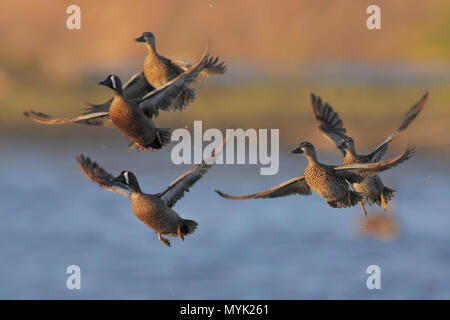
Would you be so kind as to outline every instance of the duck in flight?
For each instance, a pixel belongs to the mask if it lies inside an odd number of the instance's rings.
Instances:
[[[181,60],[172,60],[160,55],[157,51],[155,37],[152,32],[144,32],[141,36],[135,39],[136,42],[143,43],[146,47],[148,52],[143,65],[142,74],[150,85],[156,88],[165,84],[192,67],[191,63]],[[224,62],[220,62],[218,57],[212,57],[207,60],[204,67],[195,80],[197,81],[210,76],[226,73],[226,66]],[[170,111],[182,110],[188,106],[195,98],[195,90],[187,86],[184,86],[180,92],[180,94],[171,106]]]
[[[366,155],[358,154],[355,149],[355,144],[353,139],[346,135],[346,130],[341,119],[328,103],[322,103],[321,98],[311,94],[311,99],[312,111],[317,123],[319,129],[326,139],[333,143],[344,155],[341,165],[365,164],[378,162],[386,152],[390,143],[398,134],[405,130],[423,109],[429,93],[425,93],[419,101],[411,107],[404,117],[395,131],[391,134],[372,152]],[[352,182],[352,189],[362,194],[364,199],[359,201],[364,215],[367,216],[367,212],[364,206],[364,200],[370,205],[374,203],[381,206],[386,210],[386,203],[393,198],[395,190],[385,186],[378,174],[365,178],[362,182]]]
[[[122,91],[124,97],[137,103],[141,103],[146,97],[153,96],[164,90],[168,83],[171,84],[174,79],[178,79],[181,74],[188,72],[197,65],[181,60],[170,60],[156,53],[156,49],[154,35],[149,32],[145,32],[135,41],[145,43],[150,52],[144,61],[143,68],[129,79],[123,86]],[[158,116],[159,110],[170,111],[180,111],[186,108],[195,98],[195,91],[189,86],[193,83],[210,76],[226,73],[226,66],[224,62],[219,62],[218,57],[211,57],[209,54],[203,55],[204,60],[202,64],[202,69],[193,77],[188,81],[181,83],[177,81],[177,88],[176,95],[171,97],[169,103],[147,106],[145,111],[150,118]],[[111,99],[102,104],[94,104],[88,103],[85,113],[81,116],[73,118],[57,118],[40,112],[30,111],[23,113],[33,120],[45,124],[50,124],[79,123],[91,125],[109,125],[108,117],[94,117],[108,111],[113,100]],[[155,70],[159,70],[161,66],[163,66],[160,74]]]
[[[185,72],[180,74],[175,78],[158,88],[150,92],[140,99],[129,99],[125,93],[126,88],[131,85],[129,81],[124,87],[119,77],[115,75],[110,75],[103,81],[98,84],[111,88],[114,93],[114,97],[108,101],[107,111],[99,111],[99,109],[95,109],[91,112],[74,118],[56,118],[39,112],[29,111],[24,114],[34,121],[45,124],[52,124],[79,123],[91,125],[101,125],[109,127],[115,127],[125,136],[132,141],[130,145],[139,150],[147,150],[158,149],[170,142],[170,130],[157,128],[152,119],[155,112],[159,110],[168,108],[179,95],[180,90],[187,84],[192,83],[203,69],[209,58],[206,50],[203,55],[195,65]]]
[[[215,156],[223,147],[223,145],[213,152],[210,157],[186,172],[171,183],[163,190],[156,194],[152,194],[144,193],[141,189],[136,176],[133,172],[127,170],[122,171],[116,178],[88,157],[81,155],[77,157],[77,161],[80,168],[84,175],[90,180],[102,188],[122,196],[130,200],[131,204],[131,209],[135,216],[151,229],[156,232],[160,241],[167,246],[171,246],[170,241],[162,235],[177,237],[184,241],[185,236],[193,233],[196,229],[198,225],[197,221],[182,218],[178,213],[173,210],[173,207],[195,183],[205,175],[214,163]]]
[[[348,166],[334,166],[323,164],[318,161],[314,147],[310,142],[303,142],[291,153],[302,154],[308,159],[308,165],[305,170],[303,175],[299,176],[267,190],[257,193],[244,196],[232,196],[218,190],[214,190],[221,196],[230,200],[236,200],[283,197],[296,194],[303,195],[311,195],[313,191],[322,197],[330,207],[338,208],[352,207],[362,200],[362,195],[358,192],[350,190],[347,182],[352,183],[362,182],[366,178],[393,167],[407,160],[413,156],[415,150],[415,146],[408,146],[407,150],[397,157],[387,161],[374,163],[352,165]]]

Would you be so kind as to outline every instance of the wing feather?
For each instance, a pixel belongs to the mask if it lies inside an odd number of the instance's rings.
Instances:
[[[356,182],[361,182],[361,178],[366,178],[378,174],[378,173],[389,169],[409,159],[414,155],[415,151],[415,145],[408,145],[407,149],[403,153],[396,157],[392,159],[386,161],[380,162],[359,164],[343,166],[334,167],[335,172],[342,177],[353,183]]]
[[[371,162],[378,162],[386,152],[388,148],[390,142],[400,133],[407,128],[410,124],[418,115],[423,109],[425,104],[428,97],[428,92],[426,92],[418,102],[410,108],[410,110],[406,113],[404,117],[395,131],[390,135],[371,153],[367,156]]]
[[[158,113],[158,110],[173,111],[179,110],[185,108],[187,104],[191,103],[193,100],[194,96],[187,100],[188,103],[184,103],[180,105],[174,103],[176,99],[182,95],[187,88],[188,85],[192,84],[203,69],[209,58],[208,50],[205,50],[205,52],[195,65],[183,73],[179,74],[178,76],[144,96],[139,105],[142,111],[146,114],[150,116]]]
[[[244,196],[232,196],[218,190],[214,190],[222,197],[231,200],[242,200],[249,199],[268,198],[272,198],[283,197],[296,194],[305,195],[311,195],[311,191],[303,176],[300,176],[289,180],[269,189],[261,192]]]
[[[345,136],[346,130],[343,126],[343,123],[336,112],[335,112],[328,103],[323,104],[321,98],[311,94],[311,100],[312,112],[316,121],[318,125],[319,130],[325,138],[335,145],[345,156],[345,152],[342,146],[342,140]]]
[[[140,71],[128,80],[123,87],[123,95],[126,99],[138,102],[142,100],[142,98],[154,90],[155,88],[149,84],[145,77],[144,72]]]
[[[80,155],[76,158],[79,166],[84,175],[90,180],[102,188],[127,198],[130,199],[131,197],[131,192],[127,185],[119,182],[115,181],[113,176],[95,162],[91,161],[89,157],[85,157],[84,155]]]
[[[176,202],[184,196],[185,192],[188,192],[190,187],[193,185],[207,173],[209,169],[213,166],[216,155],[220,153],[228,138],[228,135],[224,140],[221,146],[212,152],[209,158],[203,160],[202,163],[195,166],[191,169],[187,171],[179,177],[172,182],[169,186],[158,194],[168,207],[174,206]]]
[[[198,81],[208,77],[220,74],[224,74],[226,72],[227,68],[227,67],[224,61],[219,61],[219,57],[212,57],[208,59],[208,60],[204,67],[204,68],[198,75],[196,79],[196,81]],[[192,64],[188,62],[181,60],[176,60],[171,62],[176,65],[180,68],[185,71],[192,67]]]
[[[111,127],[113,126],[111,121],[109,117],[109,112],[98,112],[86,114],[70,118],[57,118],[47,114],[40,112],[36,112],[32,110],[23,113],[24,115],[36,122],[49,125],[58,125],[70,123],[77,123],[91,125]]]

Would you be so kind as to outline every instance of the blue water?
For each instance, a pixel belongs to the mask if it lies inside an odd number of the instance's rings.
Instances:
[[[100,299],[349,299],[450,299],[450,183],[449,157],[427,158],[419,151],[417,157],[381,176],[385,184],[398,190],[395,199],[389,206],[398,224],[399,234],[394,242],[381,242],[361,235],[356,227],[362,213],[359,207],[341,210],[329,208],[319,196],[298,196],[269,200],[227,201],[213,192],[213,188],[236,194],[252,193],[272,186],[302,173],[306,163],[305,159],[283,151],[278,176],[260,176],[257,165],[216,165],[173,207],[182,217],[199,221],[199,228],[183,242],[171,237],[172,248],[165,247],[152,232],[132,214],[128,200],[101,189],[86,179],[77,167],[74,157],[81,152],[90,156],[114,175],[126,168],[136,173],[145,192],[157,193],[191,166],[176,166],[171,163],[168,151],[140,154],[127,150],[125,140],[100,144],[84,140],[53,143],[45,139],[10,139],[4,136],[0,141],[1,204],[0,243],[0,299]],[[81,267],[81,290],[67,290],[66,285],[66,268],[73,264]],[[381,290],[370,290],[366,288],[367,266],[376,264],[381,267]],[[322,156],[331,162],[338,161],[337,154]],[[369,214],[379,210],[374,207],[368,207]]]

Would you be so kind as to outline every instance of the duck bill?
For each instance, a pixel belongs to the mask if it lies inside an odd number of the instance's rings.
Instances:
[[[299,148],[297,148],[291,151],[292,153],[297,154],[302,154],[303,152],[300,146]]]
[[[106,80],[105,80],[98,82],[97,85],[100,85],[107,86]]]
[[[140,37],[135,39],[136,42],[145,42],[145,40],[144,36],[142,36]]]

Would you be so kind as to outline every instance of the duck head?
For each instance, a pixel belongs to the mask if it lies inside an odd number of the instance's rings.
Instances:
[[[120,95],[121,93],[122,95],[122,83],[119,77],[115,75],[109,75],[106,79],[98,83],[98,85],[102,85],[110,88],[116,93]]]
[[[155,49],[155,39],[154,35],[150,32],[144,32],[141,36],[135,39],[136,42],[141,42],[149,44],[154,51]]]
[[[291,153],[302,154],[309,159],[316,161],[316,155],[314,147],[310,142],[301,142],[298,148],[297,148],[291,151],[293,152]]]
[[[141,192],[141,190],[137,179],[135,175],[130,171],[125,170],[127,171],[122,171],[119,175],[119,176],[114,179],[117,183],[118,182],[122,183],[130,187],[131,190],[135,192]]]

